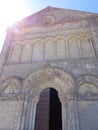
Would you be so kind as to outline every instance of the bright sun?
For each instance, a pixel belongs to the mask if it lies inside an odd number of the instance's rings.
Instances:
[[[2,0],[2,3],[0,0],[0,23],[3,25],[0,27],[4,27],[8,26],[13,23],[24,17],[26,13],[26,9],[25,5],[22,0],[7,0],[9,1],[5,0]]]
[[[24,4],[23,0],[0,0],[0,50],[1,50],[3,42],[4,42],[3,39],[4,41],[4,36],[6,28],[19,20],[23,18],[27,15],[26,10],[27,10],[26,8],[26,4]]]

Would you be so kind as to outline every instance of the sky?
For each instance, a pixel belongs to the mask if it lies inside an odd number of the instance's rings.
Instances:
[[[34,13],[35,13],[48,6],[56,7],[61,8],[76,10],[85,11],[89,12],[98,13],[98,0],[0,0],[0,26],[1,24],[0,31],[0,53],[4,42],[4,40],[6,35],[6,31],[9,26],[14,26],[14,23]]]

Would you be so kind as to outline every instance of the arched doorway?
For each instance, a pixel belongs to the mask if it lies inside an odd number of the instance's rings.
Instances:
[[[53,88],[47,88],[45,89],[41,92],[39,101],[37,105],[36,115],[35,120],[35,130],[60,130],[62,129],[62,116],[61,112],[62,114],[61,110],[62,112],[61,108],[61,104],[58,97],[58,92]]]
[[[65,130],[71,130],[71,129],[75,130],[79,130],[78,116],[77,111],[77,96],[74,92],[74,88],[75,84],[73,78],[67,73],[57,68],[55,68],[49,67],[51,68],[46,68],[32,73],[24,80],[23,85],[24,90],[27,91],[24,102],[23,101],[23,106],[21,106],[22,110],[22,114],[19,127],[22,128],[19,130],[24,130],[25,124],[27,124],[26,130],[27,130],[28,127],[28,130],[56,130],[60,129]],[[53,122],[52,119],[54,116],[54,110],[52,115],[50,112],[51,108],[51,106],[53,111],[53,109],[51,101],[55,100],[54,101],[56,104],[55,98],[53,97],[57,97],[57,101],[59,101],[60,106],[60,110],[59,123],[56,121]],[[50,90],[54,91],[55,94],[52,94],[52,100],[51,99],[50,96],[51,98]],[[55,110],[59,107],[55,104],[56,107],[54,109]],[[53,88],[48,88],[51,87]],[[57,94],[54,96],[53,95]],[[29,99],[29,104],[28,102]]]

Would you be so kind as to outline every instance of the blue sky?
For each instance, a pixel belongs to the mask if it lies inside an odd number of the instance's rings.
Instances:
[[[7,27],[8,26],[15,22],[20,20],[38,11],[39,11],[44,8],[48,6],[56,7],[61,8],[76,10],[85,11],[89,12],[98,13],[98,0],[0,0],[0,26],[1,24],[0,33],[0,52],[2,47],[2,46],[4,42],[5,34],[6,34],[5,31]]]
[[[58,7],[62,8],[71,9],[85,11],[98,13],[98,0],[25,0],[23,1],[27,4],[28,8],[28,11],[31,13],[35,11],[35,12],[49,5],[50,6]]]

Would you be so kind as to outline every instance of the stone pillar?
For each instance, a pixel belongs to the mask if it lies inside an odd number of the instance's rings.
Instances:
[[[68,130],[67,125],[68,125],[67,122],[67,107],[66,100],[64,96],[65,95],[59,95],[60,103],[61,101],[62,113],[62,130]]]
[[[20,125],[19,130],[25,130],[25,126],[27,113],[28,104],[29,96],[27,95],[21,100],[23,100],[22,103],[21,118],[20,121]]]
[[[68,105],[68,130],[79,130],[79,126],[78,117],[77,104],[77,100],[76,95],[67,95]]]
[[[16,128],[14,129],[19,130],[20,130],[20,126],[22,117],[22,111],[24,103],[24,102],[20,96],[19,99],[19,112],[17,122]]]
[[[79,126],[79,122],[78,109],[77,96],[76,94],[74,97],[74,104],[75,116],[76,128],[76,130],[80,130]]]
[[[30,119],[30,115],[31,113],[30,112],[32,108],[31,109],[32,105],[32,97],[30,95],[28,102],[27,110],[26,115],[26,117],[24,126],[25,126],[24,130],[29,130]]]
[[[94,43],[93,46],[94,44],[94,48],[96,51],[96,55],[98,58],[98,43],[97,45],[98,41],[98,20],[97,16],[93,15],[95,16],[91,16],[88,18],[88,22],[90,26],[93,36]]]
[[[39,100],[39,97],[38,96],[34,96],[32,100],[30,114],[30,121],[29,119],[30,123],[29,121],[29,126],[28,130],[34,130],[35,126],[35,124],[36,112],[37,104]]]

